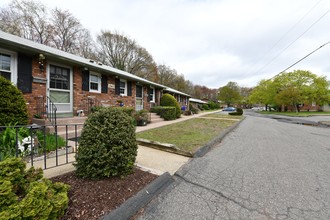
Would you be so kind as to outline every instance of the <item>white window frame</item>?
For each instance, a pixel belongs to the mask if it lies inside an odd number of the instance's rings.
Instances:
[[[101,74],[93,72],[90,72],[89,79],[89,90],[90,92],[101,93]],[[91,88],[91,83],[97,83],[98,85],[98,89],[96,90]],[[98,80],[98,82],[92,81],[91,80],[92,76],[91,78],[91,75],[97,76]]]
[[[13,84],[17,85],[17,54],[16,52],[10,51],[3,49],[0,48],[0,53],[7,55],[11,56],[10,57],[10,67],[11,71],[10,69],[11,77],[11,82],[13,82]]]
[[[120,78],[119,88],[120,86],[119,90],[120,88],[120,95],[123,96],[127,96],[127,80],[121,79]],[[124,87],[121,87],[121,83],[124,82],[125,83],[124,92],[123,94],[121,91],[121,89]]]
[[[151,100],[150,98],[150,102],[156,103],[155,102],[155,88],[154,87],[150,87],[150,88],[152,91],[153,96]],[[148,93],[148,95],[149,95],[149,94]]]

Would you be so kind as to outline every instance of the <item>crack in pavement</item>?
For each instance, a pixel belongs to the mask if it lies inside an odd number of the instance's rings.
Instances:
[[[252,209],[237,201],[225,195],[221,192],[215,190],[189,180],[182,176],[176,173],[175,172],[174,176],[188,183],[201,188],[209,191],[216,194],[225,199],[232,202],[240,207],[249,211],[250,212],[255,212],[261,215],[263,215],[269,219],[274,219],[268,213],[260,212],[260,211],[256,209]]]

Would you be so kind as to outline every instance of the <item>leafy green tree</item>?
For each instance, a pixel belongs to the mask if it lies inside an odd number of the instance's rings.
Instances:
[[[268,106],[274,104],[275,104],[275,100],[276,90],[274,82],[271,80],[261,80],[258,84],[252,91],[249,97],[249,102],[255,104],[263,104],[267,107],[265,108],[268,109]]]
[[[218,99],[224,102],[229,106],[233,105],[232,104],[240,102],[241,98],[240,93],[240,89],[236,82],[228,82],[226,86],[219,88],[219,92]]]
[[[277,92],[275,96],[275,100],[278,105],[291,105],[295,107],[296,112],[300,111],[299,110],[299,104],[309,103],[308,104],[314,103],[321,106],[325,103],[330,101],[329,88],[329,84],[325,77],[319,77],[309,71],[299,70],[294,70],[296,71],[281,74],[275,77],[273,82],[275,86]]]

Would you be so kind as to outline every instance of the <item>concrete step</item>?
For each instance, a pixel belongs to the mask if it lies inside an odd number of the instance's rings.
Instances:
[[[164,121],[164,119],[160,117],[160,116],[155,113],[150,113],[151,121],[151,123],[156,123]]]
[[[85,122],[87,118],[88,117],[71,117],[69,118],[57,118],[57,124],[59,125],[74,124],[81,124]]]

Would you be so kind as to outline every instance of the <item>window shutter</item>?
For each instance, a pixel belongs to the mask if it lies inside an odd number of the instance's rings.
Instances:
[[[147,96],[147,101],[150,102],[151,100],[151,96],[150,95],[152,91],[151,87],[150,89],[149,87],[147,90],[148,98]]]
[[[18,71],[17,86],[22,92],[23,93],[31,93],[32,91],[32,57],[27,56],[22,54],[18,54]]]
[[[101,77],[101,93],[107,93],[108,91],[108,81],[107,76],[103,75]]]
[[[158,101],[158,94],[160,95],[160,92],[158,93],[156,89],[155,87],[155,98],[154,99],[156,104]]]
[[[132,82],[131,81],[127,81],[127,94],[128,96],[132,96]]]
[[[121,79],[117,78],[115,80],[115,93],[116,95],[120,95],[120,80]]]
[[[87,70],[83,70],[82,73],[82,90],[85,91],[89,91],[89,71]]]

